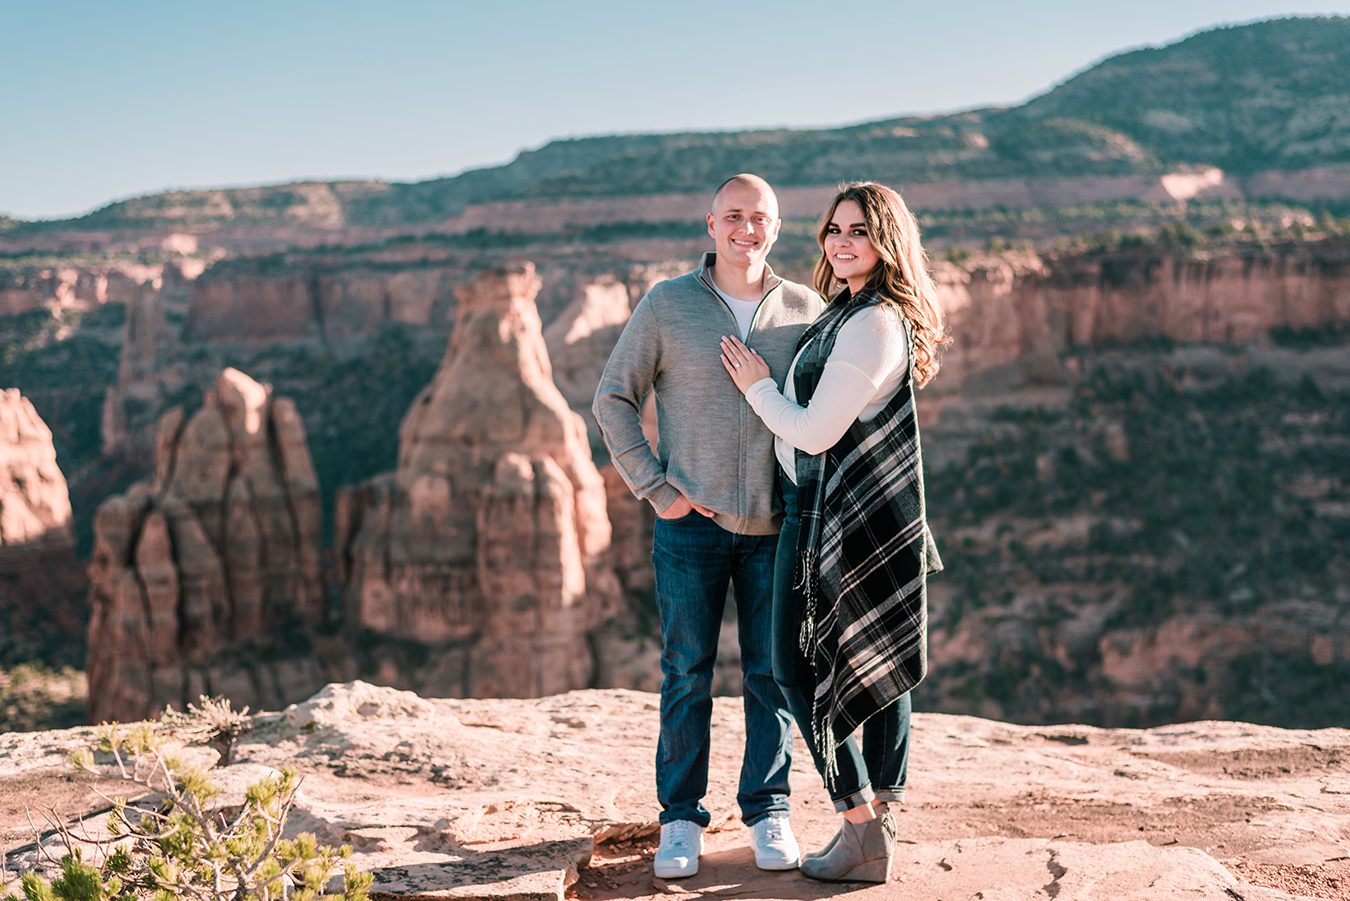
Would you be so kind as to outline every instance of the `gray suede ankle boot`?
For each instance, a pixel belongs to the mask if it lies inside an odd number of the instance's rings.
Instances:
[[[834,847],[837,844],[844,830],[842,826],[824,847],[815,851],[804,854],[802,857],[803,862],[809,860],[826,856]]]
[[[800,867],[803,875],[816,880],[833,882],[856,881],[883,883],[888,882],[893,858],[896,829],[893,815],[886,809],[878,817],[863,824],[844,822],[834,840],[821,854],[804,858]]]
[[[815,851],[804,854],[802,858],[804,860],[822,857],[829,853],[839,840],[845,828],[841,827],[825,846]],[[888,810],[888,803],[884,802],[878,803],[874,803],[874,809],[878,818],[884,816]]]

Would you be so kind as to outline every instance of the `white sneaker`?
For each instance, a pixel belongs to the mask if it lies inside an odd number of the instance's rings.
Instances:
[[[751,826],[751,843],[754,850],[757,868],[767,870],[788,870],[798,867],[800,860],[800,850],[786,814],[772,814]]]
[[[679,820],[660,825],[660,843],[654,858],[655,877],[666,879],[680,878],[696,875],[699,868],[699,857],[703,850],[702,827],[691,821]]]

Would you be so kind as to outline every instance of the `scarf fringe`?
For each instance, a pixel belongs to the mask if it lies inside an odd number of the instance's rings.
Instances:
[[[800,558],[798,575],[794,588],[803,593],[805,604],[799,636],[799,648],[805,654],[810,654],[814,663],[812,647],[816,629],[816,617],[819,588],[818,551],[813,547]]]
[[[830,792],[834,792],[839,772],[839,767],[837,751],[838,747],[834,742],[832,730],[826,729],[818,734],[818,738],[823,747],[818,747],[824,764],[825,771],[823,775],[827,788]]]

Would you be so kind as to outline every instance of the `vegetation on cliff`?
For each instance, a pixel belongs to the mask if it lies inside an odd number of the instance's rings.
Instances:
[[[1091,366],[1066,407],[1005,408],[963,462],[931,473],[928,496],[937,536],[951,539],[944,549],[952,600],[935,611],[935,628],[953,636],[973,613],[1019,618],[1026,643],[994,647],[988,666],[938,665],[930,687],[944,710],[975,710],[992,697],[1007,718],[1142,725],[1195,716],[1183,686],[1190,682],[1225,718],[1298,727],[1333,725],[1350,720],[1350,697],[1339,689],[1350,676],[1345,660],[1318,659],[1319,634],[1331,649],[1350,571],[1338,550],[1350,542],[1350,485],[1344,476],[1344,436],[1350,433],[1350,390],[1333,380],[1316,378],[1276,350],[1268,363],[1243,362],[1235,350],[1189,351],[1155,342],[1106,354]],[[1202,665],[1157,674],[1162,687],[1137,706],[1124,706],[1103,672],[1103,646],[1114,636],[1128,636],[1146,654],[1156,632],[1192,621],[1239,623],[1244,639],[1207,649]],[[1066,647],[1063,626],[1094,607],[1100,618],[1081,645]],[[1301,335],[1283,339],[1306,347]],[[1291,645],[1286,631],[1304,636]]]
[[[374,877],[351,864],[352,847],[321,845],[313,833],[282,837],[302,780],[292,767],[249,784],[240,798],[224,798],[222,788],[203,769],[183,761],[181,743],[201,740],[224,749],[220,765],[227,766],[234,739],[249,726],[248,711],[234,712],[228,702],[204,698],[185,713],[167,712],[160,722],[129,727],[103,725],[97,744],[74,752],[72,762],[82,770],[105,772],[159,796],[156,801],[115,799],[106,824],[107,837],[91,834],[82,822],[76,827],[49,813],[56,841],[38,839],[39,865],[22,873],[17,882],[25,901],[261,901],[284,898],[290,901],[365,901]],[[330,893],[330,882],[340,874],[339,891]],[[58,861],[48,844],[66,851]],[[4,901],[22,901],[19,895],[7,893]]]

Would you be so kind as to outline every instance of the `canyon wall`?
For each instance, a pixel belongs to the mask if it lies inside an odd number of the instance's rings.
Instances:
[[[394,470],[341,490],[335,500],[334,554],[345,632],[336,655],[305,652],[312,638],[295,632],[293,654],[270,652],[267,664],[247,663],[255,643],[228,636],[199,646],[203,617],[187,604],[189,582],[215,584],[234,542],[251,536],[223,535],[210,542],[218,564],[193,564],[192,575],[163,560],[195,559],[193,526],[180,524],[190,503],[164,474],[184,465],[174,460],[215,458],[220,428],[186,424],[172,413],[159,428],[158,475],[99,511],[90,672],[101,715],[133,715],[211,688],[239,701],[293,697],[312,681],[360,674],[435,695],[536,695],[596,684],[650,687],[655,665],[651,631],[641,626],[653,583],[649,561],[651,518],[607,465],[589,417],[590,395],[632,305],[653,282],[684,269],[673,263],[567,270],[560,260],[546,305],[553,310],[542,329],[540,272],[524,264],[457,282],[458,262],[405,270],[362,265],[326,283],[351,302],[326,307],[355,321],[342,340],[360,341],[388,310],[411,317],[454,317],[428,324],[453,336],[432,382],[405,413]],[[954,339],[939,379],[920,397],[930,471],[952,466],[979,489],[1018,484],[1049,498],[1057,484],[1058,444],[1047,443],[1026,470],[968,468],[965,453],[996,435],[1012,451],[1044,440],[999,411],[1060,407],[1082,387],[1093,360],[1111,358],[1151,368],[1154,345],[1212,349],[1216,371],[1236,371],[1237,349],[1253,354],[1253,368],[1293,335],[1334,334],[1350,321],[1350,242],[1342,239],[1265,247],[1238,244],[1188,251],[1151,246],[1088,255],[1009,254],[935,268]],[[1030,526],[1014,505],[981,512],[988,530],[938,536],[953,552],[951,571],[935,584],[934,655],[944,660],[928,686],[942,707],[1027,719],[1102,718],[1122,710],[1146,723],[1175,715],[1222,716],[1232,698],[1206,689],[1254,652],[1242,631],[1265,636],[1284,658],[1337,670],[1350,656],[1336,636],[1335,596],[1309,588],[1288,603],[1260,602],[1255,613],[1229,610],[1213,598],[1195,597],[1190,611],[1162,610],[1153,622],[1130,621],[1130,583],[1109,583],[1090,567],[1133,558],[1123,550],[1085,552],[1079,545],[1112,526],[1100,491],[1083,489]],[[201,292],[189,281],[129,300],[120,390],[137,404],[136,385],[148,386],[144,404],[160,403],[194,375],[180,363],[194,348],[214,347],[205,333],[185,345],[175,331]],[[1115,422],[1075,425],[1070,433],[1102,441],[1094,459],[1123,467],[1139,441]],[[249,333],[249,279],[216,284],[226,334],[222,346]],[[228,483],[194,495],[202,502],[189,516],[201,534],[219,533],[234,493]],[[281,276],[305,310],[290,337],[323,342],[304,274]],[[1020,559],[1023,532],[1070,535],[1029,569]],[[1006,607],[970,599],[993,584],[1015,592]],[[734,691],[730,644],[719,669],[719,687]],[[934,495],[935,518],[971,502]],[[397,292],[456,292],[402,304]],[[1278,364],[1293,372],[1310,355],[1290,351]],[[1047,590],[1036,567],[1059,574],[1064,584]],[[1006,568],[979,573],[976,557],[1002,560]],[[176,622],[161,599],[179,592]],[[134,436],[138,429],[114,422],[108,433]],[[221,417],[223,387],[207,405]],[[1163,555],[1148,571],[1175,568]]]
[[[111,262],[87,266],[71,265],[0,267],[0,316],[14,315],[40,309],[69,308],[87,309],[109,303],[126,302],[140,284],[160,278],[163,270],[162,265],[125,262]]]
[[[301,266],[283,267],[280,272],[251,271],[252,267],[230,267],[211,271],[193,284],[183,338],[188,341],[233,340],[260,342],[314,338],[332,340],[373,332],[380,324],[394,322],[447,327],[452,318],[455,286],[464,276],[461,268],[442,265],[369,268],[358,262],[351,266],[313,270]]]
[[[940,394],[983,391],[988,384],[1001,390],[1026,384],[1062,383],[1059,359],[1070,351],[1115,346],[1152,338],[1176,342],[1234,344],[1266,340],[1274,332],[1342,327],[1350,322],[1350,239],[1268,246],[1229,245],[1193,253],[1159,248],[1076,255],[1013,254],[966,264],[938,263],[933,270],[953,341],[942,357],[944,372],[933,388]]]

